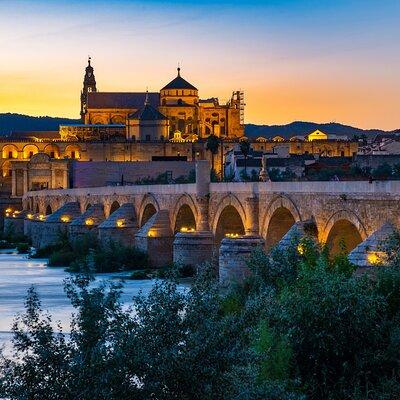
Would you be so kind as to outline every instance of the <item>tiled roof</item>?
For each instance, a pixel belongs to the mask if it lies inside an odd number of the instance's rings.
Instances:
[[[88,108],[99,109],[115,108],[126,109],[139,109],[144,105],[146,97],[146,92],[88,92]],[[159,92],[149,92],[148,95],[149,103],[154,107],[158,107],[160,102],[159,99]]]
[[[175,78],[169,83],[160,90],[173,89],[182,89],[197,90],[197,88],[195,87],[187,81],[180,76],[180,68],[178,68],[178,76]]]
[[[167,120],[168,118],[164,115],[161,113],[155,108],[149,104],[146,104],[146,105],[137,111],[133,113],[128,116],[129,119],[150,120]]]

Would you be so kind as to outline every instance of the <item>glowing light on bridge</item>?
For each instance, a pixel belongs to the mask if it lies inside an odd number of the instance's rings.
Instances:
[[[237,238],[242,235],[239,235],[241,234],[236,233],[227,233],[226,232],[225,237],[230,238]]]
[[[70,222],[70,216],[66,215],[62,215],[64,216],[61,216],[60,220],[62,221],[60,222],[66,223]]]
[[[195,229],[191,227],[182,227],[180,230],[180,232],[184,233],[195,232]]]
[[[118,228],[124,227],[125,223],[125,220],[123,219],[118,219],[116,222],[117,227],[120,227]]]
[[[87,218],[85,221],[85,225],[90,226],[94,225],[94,220],[91,218]]]
[[[381,251],[369,251],[367,255],[367,260],[371,265],[376,266],[382,265],[385,261],[387,256],[385,252]]]
[[[27,217],[28,219],[32,219],[33,218],[33,214],[29,213],[28,212]]]

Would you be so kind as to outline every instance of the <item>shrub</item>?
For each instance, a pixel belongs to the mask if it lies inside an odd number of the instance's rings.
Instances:
[[[66,267],[70,266],[70,264],[76,260],[76,255],[74,252],[70,251],[66,251],[62,250],[63,251],[56,251],[51,254],[49,258],[48,265],[51,266],[59,266]]]
[[[17,248],[17,252],[20,254],[24,254],[28,253],[30,249],[30,245],[27,243],[18,243]]]

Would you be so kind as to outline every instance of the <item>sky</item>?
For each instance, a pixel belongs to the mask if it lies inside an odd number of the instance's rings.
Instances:
[[[233,90],[244,90],[246,103],[245,116],[246,123],[269,124],[285,124],[293,121],[338,122],[364,128],[399,129],[400,122],[400,0],[266,0],[262,1],[158,0],[135,1],[121,0],[70,0],[44,1],[0,0],[0,112],[10,112],[79,118],[79,96],[88,55],[92,57],[98,89],[106,91],[157,91],[175,77],[177,64],[181,64],[182,76],[197,87],[201,98],[219,97],[220,101],[228,100]]]

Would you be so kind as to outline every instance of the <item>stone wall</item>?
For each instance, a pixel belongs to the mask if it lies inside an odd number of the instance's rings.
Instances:
[[[156,178],[161,174],[170,171],[172,180],[182,176],[188,177],[191,171],[194,171],[195,167],[194,162],[171,161],[128,162],[110,162],[94,161],[92,162],[74,162],[72,166],[72,180],[74,188],[93,187],[97,187],[120,184],[123,182],[126,184],[132,184],[141,179],[146,178]]]

